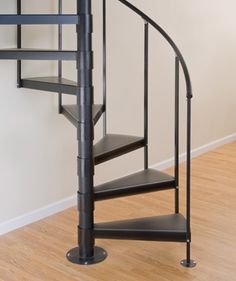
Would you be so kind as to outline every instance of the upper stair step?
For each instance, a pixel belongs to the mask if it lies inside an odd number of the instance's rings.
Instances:
[[[79,19],[78,15],[66,14],[61,15],[57,14],[24,14],[20,15],[12,14],[1,14],[0,17],[0,25],[33,25],[37,24],[41,25],[50,24],[57,24],[55,25],[62,24],[79,24]]]
[[[35,78],[26,78],[21,80],[21,87],[25,88],[38,90],[45,91],[61,93],[73,95],[76,95],[77,89],[77,83],[73,81],[64,78],[54,77],[37,77]]]
[[[112,134],[107,134],[107,135],[94,145],[94,154],[95,164],[99,164],[106,161],[110,160],[114,158],[135,150],[137,149],[145,146],[145,142],[144,138],[135,136],[122,135]]]
[[[22,49],[12,48],[10,49],[0,49],[0,60],[69,60],[73,61],[78,59],[78,52],[69,50],[48,50],[32,49],[20,48]]]
[[[77,127],[78,123],[79,121],[80,123],[79,117],[78,106],[76,105],[63,105],[62,108],[62,113],[73,125]],[[104,111],[104,106],[102,105],[93,105],[93,117],[94,125],[95,125],[103,113]]]
[[[174,177],[156,170],[152,169],[148,169],[130,175],[125,177],[120,178],[97,186],[94,189],[94,195],[96,201],[103,200],[125,196],[134,195],[138,194],[164,190],[171,189],[175,188],[175,181]]]
[[[170,215],[151,217],[132,219],[112,222],[100,223],[94,225],[94,234],[96,238],[101,239],[114,239],[135,240],[158,241],[183,242],[187,241],[186,221],[182,214],[174,214]]]

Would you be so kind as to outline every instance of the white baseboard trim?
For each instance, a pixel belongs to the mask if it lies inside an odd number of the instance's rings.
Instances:
[[[212,150],[216,149],[216,148],[229,143],[236,141],[236,134],[233,134],[217,140],[199,147],[192,150],[191,153],[192,158],[194,158]],[[164,170],[173,166],[174,164],[174,159],[173,157],[153,165],[151,167],[159,170]],[[186,159],[186,153],[184,153],[180,155],[180,163],[184,162]]]
[[[0,236],[9,232],[17,229],[32,223],[38,221],[47,217],[65,210],[76,205],[77,201],[76,196],[72,196],[46,206],[10,220],[2,223],[0,223]],[[214,149],[218,147],[231,142],[236,141],[236,134],[233,134],[226,137],[217,140],[192,150],[192,158],[196,157]],[[174,158],[171,158],[151,166],[159,170],[163,170],[172,167],[174,163]],[[180,162],[184,162],[186,157],[186,153],[180,154]]]
[[[76,205],[77,200],[76,197],[78,196],[72,196],[48,205],[25,214],[7,221],[0,224],[0,236],[7,233],[40,220],[65,210]]]

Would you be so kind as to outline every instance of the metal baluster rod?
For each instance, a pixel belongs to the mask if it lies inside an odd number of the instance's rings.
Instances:
[[[58,49],[61,50],[62,50],[63,39],[62,34],[62,26],[60,23],[58,26]],[[60,115],[62,112],[62,94],[60,91],[58,94],[58,111]],[[62,60],[59,60],[58,63],[58,77],[61,83],[62,75]],[[62,8],[63,10],[62,4],[62,0],[58,0],[58,14],[62,14]]]
[[[22,87],[22,83],[21,79],[22,75],[22,65],[20,60],[18,60],[17,63],[17,87],[20,88]],[[17,47],[19,50],[22,46],[22,29],[21,25],[17,25]],[[21,0],[17,0],[17,14],[20,15],[22,11],[21,2]]]
[[[179,213],[179,65],[180,65],[178,56],[175,59],[175,187],[176,185],[175,194],[175,213]]]
[[[104,107],[103,122],[103,135],[105,136],[107,133],[107,46],[106,23],[106,0],[103,0],[103,103]]]
[[[186,225],[187,233],[186,254],[186,259],[181,261],[181,265],[185,267],[191,268],[196,266],[196,262],[195,261],[191,259],[191,96],[187,95],[187,153],[186,174],[186,204]]]
[[[186,204],[186,208],[187,228],[187,233],[189,241],[188,240],[187,255],[187,262],[190,263],[190,241],[191,237],[190,236],[191,230],[190,225],[191,227],[191,100],[189,97],[187,100],[187,164],[186,173],[187,177],[186,182],[187,189]]]
[[[146,145],[145,144],[144,151],[144,168],[147,169],[148,169],[148,103],[149,83],[149,25],[145,20],[144,29],[144,137]]]

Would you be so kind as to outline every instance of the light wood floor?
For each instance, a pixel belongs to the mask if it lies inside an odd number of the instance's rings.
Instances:
[[[185,257],[185,244],[169,243],[97,240],[97,244],[105,248],[110,255],[103,263],[87,267],[74,265],[68,262],[65,258],[66,251],[76,244],[76,232],[77,216],[76,209],[69,210],[1,237],[0,238],[0,281],[52,281],[56,280],[65,281],[151,281],[183,281],[187,280],[231,281],[236,280],[236,141],[197,158],[193,160],[192,195],[192,230],[193,234],[192,257],[199,263],[195,269],[185,269],[179,265],[180,260]],[[173,209],[173,191],[159,193],[97,203],[96,212],[96,220],[101,221],[171,213]],[[182,199],[184,199],[184,166],[181,167],[182,180],[181,189]]]

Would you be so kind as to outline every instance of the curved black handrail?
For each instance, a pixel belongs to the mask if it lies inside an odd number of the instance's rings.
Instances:
[[[192,98],[192,90],[191,81],[188,69],[182,54],[181,53],[179,49],[169,35],[153,20],[139,9],[129,2],[125,0],[117,0],[129,8],[141,17],[147,22],[155,28],[167,41],[170,45],[174,51],[179,60],[183,70],[185,78],[186,84],[187,94],[187,98]]]

